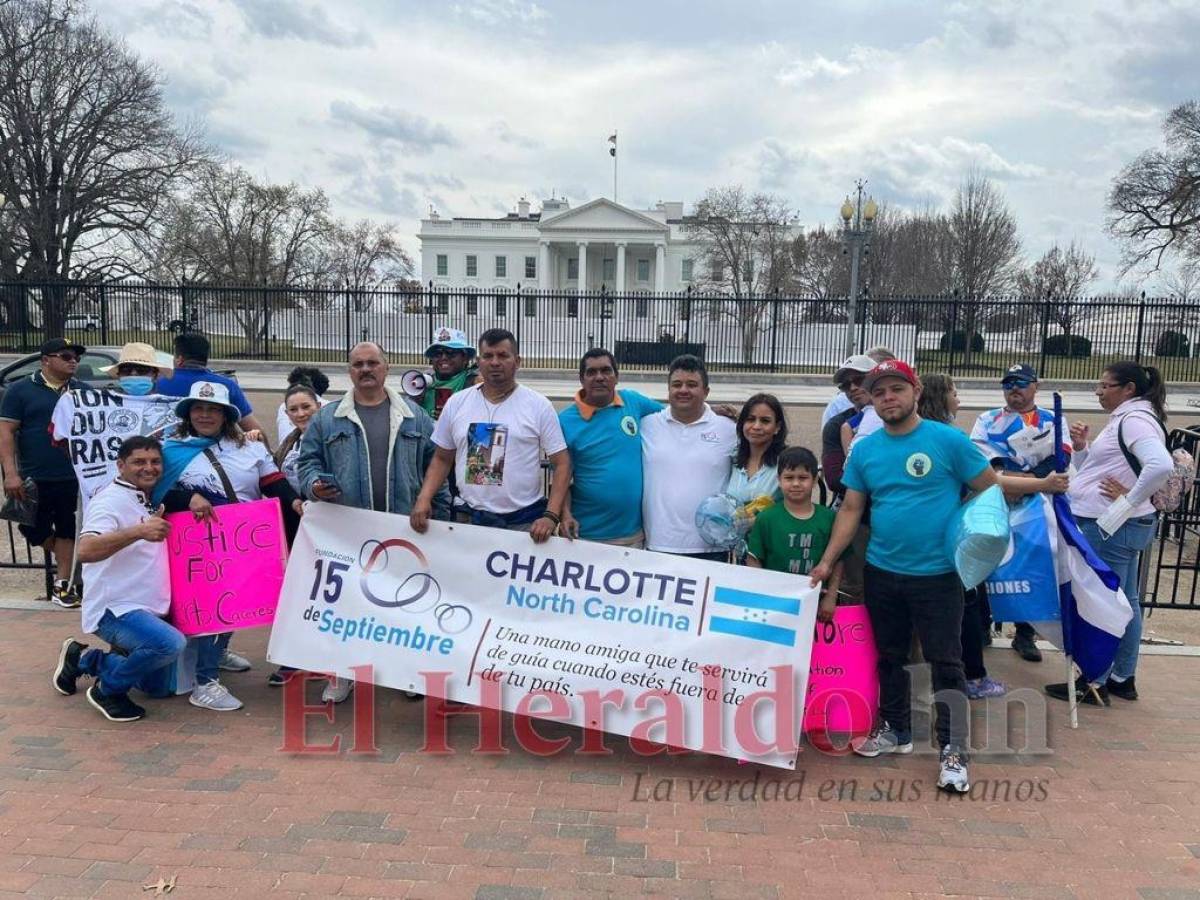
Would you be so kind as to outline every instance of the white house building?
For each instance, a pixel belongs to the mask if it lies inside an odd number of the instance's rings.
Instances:
[[[422,281],[437,288],[459,291],[474,289],[486,295],[525,289],[591,292],[604,288],[613,293],[684,291],[692,282],[701,253],[683,218],[683,202],[664,202],[649,210],[636,210],[600,197],[572,210],[565,199],[545,199],[539,213],[531,213],[529,201],[522,198],[516,211],[500,218],[440,217],[435,211],[422,221],[420,232]]]

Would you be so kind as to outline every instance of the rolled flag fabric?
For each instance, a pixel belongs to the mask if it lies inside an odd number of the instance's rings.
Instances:
[[[1037,624],[1038,631],[1072,658],[1087,681],[1093,683],[1103,678],[1111,667],[1121,638],[1133,614],[1118,577],[1097,555],[1079,529],[1064,495],[1055,495],[1052,501],[1046,497],[1045,502],[1052,507],[1051,526],[1054,531],[1055,563],[1059,583],[1060,619],[1052,625]]]
[[[1007,506],[1001,488],[994,484],[960,507],[947,530],[945,538],[947,553],[955,560],[955,567],[964,586],[969,590],[986,579],[1004,558],[1009,548],[1010,530]]]

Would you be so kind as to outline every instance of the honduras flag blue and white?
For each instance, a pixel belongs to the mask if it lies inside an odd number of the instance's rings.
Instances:
[[[1119,642],[1133,613],[1116,574],[1100,559],[1078,527],[1065,495],[1036,495],[1034,502],[1041,502],[1045,525],[1044,538],[1049,547],[1058,589],[1058,605],[1049,619],[1043,591],[1024,591],[998,593],[1004,614],[993,613],[997,620],[1033,622],[1040,633],[1071,657],[1087,681],[1094,683],[1104,677],[1112,665]],[[1055,441],[1058,471],[1065,471],[1067,463],[1061,436],[1061,397],[1055,394],[1055,403],[1058,425]],[[1036,563],[1042,556],[1030,547],[1030,568],[1024,573],[1030,581],[1038,580],[1040,568]],[[1004,572],[1010,576],[999,580],[1007,582],[1018,580],[1011,569]],[[1022,528],[1014,528],[1015,540],[1021,542]],[[1027,542],[1039,538],[1030,533],[1025,535]]]
[[[740,637],[755,641],[795,647],[801,604],[799,599],[755,593],[727,587],[717,586],[713,594],[714,603],[708,625],[709,631]]]

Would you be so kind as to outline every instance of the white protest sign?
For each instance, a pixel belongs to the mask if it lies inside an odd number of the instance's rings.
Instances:
[[[432,521],[425,536],[412,531],[404,517],[314,502],[308,506],[290,556],[268,650],[271,662],[354,678],[353,667],[370,666],[373,683],[561,721],[661,743],[788,768],[795,766],[818,598],[805,577],[560,538],[538,545],[525,533]],[[443,672],[444,688],[428,677]],[[537,691],[561,694],[525,699]]]
[[[170,431],[178,421],[174,408],[180,399],[160,395],[132,396],[103,389],[81,388],[65,392],[57,403],[51,419],[52,437],[65,442],[70,461],[78,479],[84,507],[99,489],[112,482],[117,475],[116,459],[120,447],[126,438],[136,435],[164,437],[163,430]]]

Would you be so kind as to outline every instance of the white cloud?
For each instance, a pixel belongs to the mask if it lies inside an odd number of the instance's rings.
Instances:
[[[735,182],[781,193],[808,224],[831,220],[855,177],[866,177],[879,198],[900,206],[947,198],[972,163],[998,181],[1019,220],[1025,245],[1034,256],[1059,235],[1077,236],[1110,271],[1118,255],[1103,233],[1104,199],[1110,179],[1135,152],[1158,142],[1160,121],[1171,106],[1188,98],[1190,47],[1200,44],[1200,18],[1183,6],[1114,3],[1098,9],[1082,0],[1062,0],[1051,7],[1004,0],[947,3],[934,8],[866,0],[854,3],[855,28],[847,27],[844,11],[812,7],[795,19],[701,0],[681,20],[677,6],[638,6],[637,27],[606,6],[474,0],[444,6],[398,0],[206,0],[92,0],[99,16],[169,77],[168,101],[182,114],[201,114],[227,151],[260,175],[323,187],[344,216],[394,216],[410,236],[430,201],[445,214],[492,214],[555,189],[577,203],[612,191],[606,137],[620,130],[621,201],[696,200],[710,186]]]

